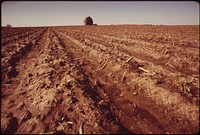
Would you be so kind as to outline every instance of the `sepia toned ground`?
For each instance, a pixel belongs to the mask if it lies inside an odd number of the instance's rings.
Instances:
[[[190,134],[199,132],[199,26],[175,26],[131,25],[114,25],[110,26],[74,26],[18,28],[1,28],[1,77],[2,81],[1,90],[1,132],[6,133],[25,134],[58,134],[62,133],[71,134],[88,134],[92,133],[115,134],[169,134],[173,133],[178,134]]]

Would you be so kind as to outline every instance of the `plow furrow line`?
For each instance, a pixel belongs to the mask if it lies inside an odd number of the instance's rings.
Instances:
[[[142,108],[147,110],[165,127],[165,129],[171,131],[169,132],[180,133],[183,128],[185,129],[192,123],[193,127],[192,127],[190,132],[191,132],[195,131],[198,126],[194,124],[198,122],[198,108],[194,106],[190,103],[185,103],[185,99],[178,94],[174,93],[172,93],[168,90],[163,88],[160,88],[156,86],[152,83],[151,79],[147,78],[146,79],[138,77],[136,73],[129,73],[132,74],[131,76],[135,78],[130,81],[135,82],[131,84],[142,86],[141,87],[142,91],[141,92],[141,96],[139,93],[134,99],[134,96],[129,98],[130,95],[133,95],[129,92],[126,93],[129,95],[124,95],[124,98],[135,103]],[[79,41],[70,37],[67,35],[61,33],[62,36],[66,38],[70,41],[74,44],[74,47],[78,45],[79,48],[87,48],[87,46],[83,44]],[[175,117],[181,121],[185,121],[185,124],[181,125],[178,129],[170,125],[174,122],[173,119]],[[111,64],[107,65],[107,69],[109,69],[115,73],[116,72],[115,65],[114,67],[115,62],[111,62],[109,63]],[[107,72],[103,73],[105,78],[108,78],[109,82],[110,83],[103,82],[106,84],[111,84],[113,83],[112,79],[113,78],[109,79],[108,72],[106,73]],[[94,59],[99,59],[98,55],[102,53],[98,52],[97,54],[93,54]],[[130,90],[134,90],[136,86],[131,86],[127,84],[130,89]],[[162,112],[165,110],[169,110],[170,114],[168,113],[166,114]],[[141,102],[144,98],[148,100],[150,102]],[[120,68],[120,72],[124,72],[124,69]],[[128,91],[128,89],[121,89],[124,91]],[[147,83],[149,87],[144,87]],[[169,98],[164,97],[169,94]],[[158,98],[155,98],[159,96],[157,95],[163,95]],[[151,105],[151,108],[148,108],[149,104]],[[102,76],[98,79],[102,80]],[[104,55],[102,55],[102,57],[107,57]],[[174,126],[178,126],[175,123],[174,124]],[[189,114],[193,112],[193,115]],[[161,108],[159,104],[161,104]],[[110,61],[112,61],[111,58]]]

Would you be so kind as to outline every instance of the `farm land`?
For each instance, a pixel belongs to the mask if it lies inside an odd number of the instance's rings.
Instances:
[[[6,133],[25,134],[58,134],[62,133],[71,134],[89,134],[93,133],[114,134],[169,134],[173,133],[178,134],[191,134],[199,132],[199,26],[195,26],[135,25],[112,25],[108,26],[69,26],[47,27],[35,27],[1,28],[1,132]]]

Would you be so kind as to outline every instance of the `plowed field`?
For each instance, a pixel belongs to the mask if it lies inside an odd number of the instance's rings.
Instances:
[[[195,133],[199,133],[199,26],[162,26],[140,25],[114,25],[110,26],[73,26],[51,27],[13,28],[1,28],[1,127],[2,133],[33,134],[43,133],[50,134],[62,133],[71,134],[81,133],[86,134],[94,133],[113,134],[166,134],[177,133],[175,134]]]

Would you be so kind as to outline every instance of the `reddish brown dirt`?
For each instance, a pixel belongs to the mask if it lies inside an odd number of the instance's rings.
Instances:
[[[1,69],[2,73],[1,77],[2,81],[1,90],[1,132],[6,133],[25,134],[36,134],[40,133],[51,134],[63,133],[70,134],[82,133],[87,134],[93,133],[114,134],[169,134],[173,133],[178,134],[191,134],[199,132],[199,26],[162,26],[140,25],[116,25],[111,26],[78,26],[56,27],[20,28],[1,28]]]

